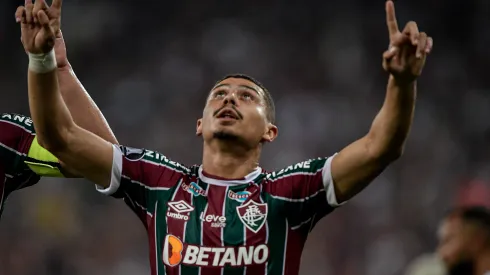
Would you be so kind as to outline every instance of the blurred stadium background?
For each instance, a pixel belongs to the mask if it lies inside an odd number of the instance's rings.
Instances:
[[[200,163],[201,141],[195,137],[195,123],[202,110],[204,99],[209,89],[220,76],[232,72],[244,72],[257,78],[269,88],[276,101],[280,136],[275,143],[266,147],[261,165],[268,169],[276,169],[307,158],[330,155],[366,132],[383,99],[387,77],[381,70],[381,55],[388,43],[383,0],[303,1],[240,0],[230,1],[164,1],[65,0],[62,27],[68,47],[68,56],[78,76],[103,111],[120,142],[135,147],[145,147],[161,151],[173,159],[186,164]],[[418,256],[433,251],[438,220],[447,208],[457,204],[490,203],[490,80],[488,76],[490,33],[490,1],[399,0],[395,2],[400,28],[410,19],[418,22],[420,29],[434,37],[435,47],[420,81],[416,117],[405,155],[360,195],[322,221],[310,236],[303,255],[301,274],[321,275],[393,275],[409,273],[407,266]],[[16,193],[9,199],[0,227],[0,275],[103,275],[149,274],[147,244],[145,232],[138,219],[122,202],[97,194],[92,185],[83,180],[44,180],[39,185]],[[14,21],[15,8],[23,1],[0,1],[0,65],[0,111],[28,114],[26,83],[27,60],[19,40],[20,32]],[[429,255],[412,265],[435,267]]]

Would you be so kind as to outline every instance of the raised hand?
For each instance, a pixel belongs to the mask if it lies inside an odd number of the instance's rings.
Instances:
[[[54,47],[55,51],[56,60],[58,69],[69,69],[71,68],[69,64],[67,56],[67,52],[65,42],[61,31],[56,32],[56,38]]]
[[[393,76],[397,81],[408,82],[414,81],[421,73],[425,63],[427,55],[432,51],[433,41],[425,32],[419,32],[417,24],[412,21],[408,22],[402,32],[399,31],[395,13],[394,3],[390,0],[386,1],[386,18],[390,42],[389,49],[383,53],[383,68]]]
[[[59,31],[62,0],[53,0],[52,6],[48,6],[45,0],[37,0],[33,5],[32,0],[25,0],[25,6],[18,7],[16,14],[16,21],[21,23],[21,39],[24,47],[27,52],[33,54],[42,54],[50,52],[53,48],[55,43],[56,35]]]

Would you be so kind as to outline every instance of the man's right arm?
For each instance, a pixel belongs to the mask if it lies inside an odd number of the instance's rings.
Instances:
[[[46,73],[37,73],[30,69],[28,70],[28,85],[30,109],[36,131],[39,144],[55,155],[63,164],[76,170],[84,177],[94,182],[99,186],[106,187],[110,185],[113,157],[113,145],[92,133],[83,129],[75,124],[68,109],[61,96],[59,89],[57,74],[55,69]]]

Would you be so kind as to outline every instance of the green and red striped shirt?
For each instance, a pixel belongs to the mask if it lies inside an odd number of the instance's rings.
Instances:
[[[149,239],[150,251],[151,275],[169,274],[174,275],[223,275],[298,274],[301,255],[307,236],[317,222],[337,206],[330,170],[332,157],[309,160],[295,164],[275,172],[267,172],[259,168],[242,179],[227,180],[214,177],[205,173],[200,166],[187,167],[171,160],[157,152],[114,145],[114,157],[111,184],[107,189],[98,188],[99,192],[119,198],[123,198],[126,203],[139,217],[147,229]]]

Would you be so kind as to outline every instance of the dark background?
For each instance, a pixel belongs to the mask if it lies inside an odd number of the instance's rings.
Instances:
[[[200,163],[202,141],[194,136],[196,120],[201,114],[205,98],[214,81],[227,73],[242,72],[258,78],[272,93],[276,102],[280,135],[276,142],[266,147],[261,164],[267,169],[275,169],[309,158],[330,155],[366,133],[383,100],[387,78],[381,67],[381,55],[388,43],[383,0],[303,1],[241,0],[227,1],[155,1],[65,0],[62,27],[68,48],[68,56],[79,78],[103,111],[120,142],[133,147],[144,147],[161,151],[173,159],[186,164]],[[489,185],[490,173],[490,78],[487,71],[490,60],[490,1],[399,0],[395,2],[400,28],[409,20],[418,21],[419,28],[434,37],[434,49],[419,83],[419,93],[415,120],[405,155],[360,195],[322,221],[313,232],[305,248],[301,274],[372,275],[402,274],[412,258],[435,249],[437,222],[447,208],[459,203],[490,203]],[[0,275],[104,275],[149,274],[146,233],[136,217],[122,202],[101,196],[84,180],[43,179],[40,184],[11,196],[0,225]],[[0,1],[0,112],[28,113],[26,82],[27,59],[20,43],[20,31],[14,20],[14,11],[21,1]]]

